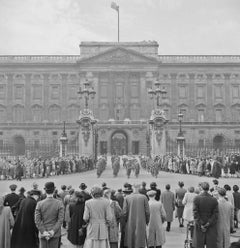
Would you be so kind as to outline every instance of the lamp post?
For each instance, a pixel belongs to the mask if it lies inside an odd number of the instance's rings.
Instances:
[[[178,156],[180,156],[182,159],[185,155],[185,139],[182,129],[182,125],[183,117],[184,117],[182,113],[181,114],[181,110],[178,115],[179,127],[179,132],[177,138],[177,148],[178,152],[177,150]]]
[[[182,127],[182,125],[183,115],[180,111],[178,115],[179,127],[179,136],[183,136]]]
[[[97,155],[97,149],[95,149],[95,142],[97,142],[97,135],[95,132],[94,125],[96,124],[96,120],[94,119],[93,112],[89,107],[89,101],[94,99],[96,94],[96,92],[92,86],[91,88],[89,81],[86,79],[83,85],[83,87],[80,87],[78,92],[79,96],[80,99],[84,99],[84,106],[83,110],[80,111],[80,115],[78,120],[76,121],[79,125],[80,129],[79,130],[79,155],[83,156],[87,156],[96,157]]]
[[[166,117],[163,109],[161,109],[161,97],[163,97],[167,92],[164,87],[161,87],[160,84],[159,80],[156,80],[154,84],[155,85],[154,89],[148,89],[148,95],[149,93],[151,99],[154,99],[154,103],[156,99],[156,105],[154,104],[154,108],[151,112],[151,114],[149,122],[149,131],[147,141],[149,144],[148,150],[150,151],[150,156],[153,158],[160,155],[162,156],[166,154],[166,125],[168,121]]]
[[[76,93],[78,93],[80,97],[79,97],[80,99],[84,98],[85,104],[84,102],[85,108],[85,110],[88,109],[89,105],[89,102],[90,98],[93,99],[95,98],[96,92],[93,87],[90,87],[90,84],[88,80],[86,80],[84,84],[82,85],[84,85],[83,89],[80,87],[78,92]]]
[[[63,131],[60,138],[60,157],[62,157],[66,156],[67,152],[67,144],[68,140],[67,135],[65,129],[65,121],[62,123],[64,124],[63,127]]]
[[[156,80],[155,85],[155,89],[148,89],[148,94],[149,94],[151,99],[155,98],[156,100],[156,105],[158,109],[160,108],[160,104],[161,96],[165,96],[167,93],[166,89],[163,86],[161,89],[159,80]]]

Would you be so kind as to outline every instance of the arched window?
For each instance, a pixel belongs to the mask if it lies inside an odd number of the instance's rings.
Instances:
[[[76,122],[77,118],[78,120],[79,114],[79,107],[76,105],[72,105],[68,107],[67,110],[67,115],[68,121],[75,122]]]
[[[13,121],[16,123],[20,123],[24,122],[24,107],[20,105],[17,105],[13,107]]]
[[[42,107],[38,105],[34,105],[33,107],[32,105],[32,121],[35,122],[42,122]]]
[[[52,122],[59,122],[61,119],[61,108],[59,106],[55,105],[51,106],[50,105],[49,112],[49,121]]]

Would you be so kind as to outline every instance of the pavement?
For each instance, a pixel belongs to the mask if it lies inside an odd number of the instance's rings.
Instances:
[[[192,186],[197,186],[199,182],[207,181],[212,185],[213,178],[207,177],[200,177],[193,175],[186,175],[164,172],[160,172],[157,178],[153,178],[150,174],[145,171],[141,170],[139,177],[135,178],[133,174],[128,180],[124,167],[121,169],[117,177],[113,177],[112,170],[110,162],[109,161],[106,169],[103,173],[100,178],[97,179],[96,170],[89,171],[81,173],[71,174],[66,175],[54,176],[49,178],[29,179],[25,179],[20,182],[15,180],[3,181],[0,180],[0,196],[9,193],[9,186],[13,183],[18,184],[18,189],[23,186],[27,190],[31,189],[33,182],[37,182],[39,186],[39,189],[43,189],[45,183],[49,181],[53,181],[59,190],[62,184],[70,185],[77,190],[80,184],[84,182],[88,186],[88,190],[94,185],[101,185],[104,181],[107,185],[107,186],[113,189],[117,189],[122,188],[125,182],[134,183],[140,183],[143,181],[147,182],[147,188],[151,182],[156,182],[158,187],[162,192],[165,188],[165,185],[169,183],[173,192],[178,188],[178,181],[183,181],[185,184],[185,188]],[[177,248],[184,247],[184,241],[186,237],[186,227],[182,228],[179,228],[177,219],[175,218],[172,224],[171,232],[166,232],[166,242],[163,247],[166,248]],[[219,185],[229,184],[231,187],[235,184],[239,185],[239,178],[219,178]],[[62,236],[62,244],[61,248],[72,247],[67,239],[66,229],[63,229]],[[231,237],[231,241],[237,241],[240,237],[240,227]]]

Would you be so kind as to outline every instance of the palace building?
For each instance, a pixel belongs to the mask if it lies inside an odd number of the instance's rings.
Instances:
[[[165,112],[168,119],[167,130],[167,147],[171,153],[176,148],[176,138],[179,130],[178,114],[180,110],[183,115],[182,127],[186,141],[187,147],[196,148],[207,147],[220,148],[225,146],[240,147],[240,56],[226,55],[221,56],[209,55],[161,55],[158,51],[159,44],[154,41],[145,41],[141,42],[81,42],[80,47],[80,55],[12,56],[0,56],[0,153],[5,154],[12,154],[19,155],[52,148],[57,149],[65,120],[68,139],[69,152],[78,151],[78,135],[79,127],[76,121],[84,104],[77,94],[80,86],[87,80],[97,93],[94,99],[89,102],[89,108],[93,110],[94,115],[97,120],[98,140],[97,146],[99,153],[144,154],[148,153],[148,121],[155,104],[148,94],[148,89],[154,87],[154,83],[157,79],[168,93],[160,99],[160,106]]]

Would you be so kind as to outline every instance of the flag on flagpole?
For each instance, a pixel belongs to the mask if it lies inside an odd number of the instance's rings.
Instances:
[[[111,8],[116,9],[114,10],[119,11],[119,6],[114,2],[111,3]]]

